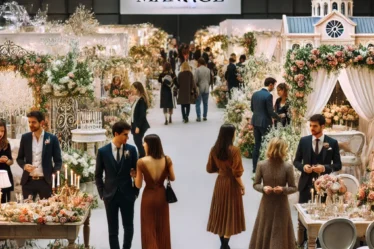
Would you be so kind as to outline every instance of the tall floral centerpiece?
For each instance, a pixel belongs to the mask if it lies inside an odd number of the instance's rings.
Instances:
[[[324,109],[322,114],[326,119],[326,124],[329,128],[330,127],[334,124],[341,125],[345,125],[354,127],[358,126],[359,117],[358,115],[352,107],[348,105],[338,105],[334,104],[332,105],[327,105]]]
[[[254,139],[253,130],[251,124],[251,120],[252,114],[247,110],[246,110],[242,117],[242,121],[239,126],[236,139],[236,143],[239,148],[240,148],[241,152],[242,155],[247,158],[252,158],[252,155],[254,147],[255,140]]]
[[[218,108],[225,108],[228,102],[228,89],[226,84],[222,84],[215,87],[211,93],[212,96],[215,100],[216,104]]]
[[[250,108],[249,104],[249,100],[247,99],[247,95],[242,91],[235,88],[234,88],[231,93],[232,97],[228,102],[226,106],[226,108],[224,112],[224,122],[233,124],[237,129],[238,129],[242,121],[243,115]]]

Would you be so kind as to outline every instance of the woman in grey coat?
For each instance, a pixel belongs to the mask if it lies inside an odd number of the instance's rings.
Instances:
[[[188,63],[184,62],[181,66],[181,71],[178,75],[178,82],[179,90],[178,95],[177,104],[181,105],[181,108],[183,120],[184,123],[188,123],[189,119],[190,108],[190,104],[194,104],[195,99],[194,96],[196,96],[197,91],[196,86],[191,69]]]

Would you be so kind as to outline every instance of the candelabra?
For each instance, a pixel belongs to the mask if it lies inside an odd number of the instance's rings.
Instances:
[[[79,188],[73,185],[69,186],[68,183],[68,181],[66,179],[64,186],[60,187],[61,186],[57,186],[57,187],[52,189],[54,195],[59,195],[65,207],[67,207],[69,203],[70,198],[77,196],[79,192]]]

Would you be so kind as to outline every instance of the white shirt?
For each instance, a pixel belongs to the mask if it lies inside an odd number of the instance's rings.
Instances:
[[[112,142],[111,141],[112,149],[112,153],[115,160],[116,162],[117,160],[117,149],[116,145]],[[123,145],[121,145],[121,147],[119,149],[119,153],[120,157],[119,159],[120,161],[123,155]]]
[[[132,106],[131,113],[131,123],[135,122],[134,121],[134,114],[136,106],[140,98],[138,97],[137,96]]]
[[[36,167],[30,174],[32,176],[44,176],[43,172],[42,163],[42,159],[44,135],[45,134],[44,130],[43,130],[39,138],[39,140],[38,142],[34,133],[32,133],[32,165]]]
[[[325,135],[323,134],[319,139],[319,146],[318,150],[319,149],[318,153],[320,153],[323,147],[323,146]],[[313,151],[315,151],[316,147],[316,141],[317,143],[316,139],[317,139],[314,135],[312,141]]]

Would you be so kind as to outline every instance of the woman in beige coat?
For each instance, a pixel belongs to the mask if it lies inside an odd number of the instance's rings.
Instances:
[[[297,192],[294,177],[294,166],[285,161],[288,147],[285,140],[278,138],[273,138],[270,142],[268,147],[267,154],[268,159],[264,161],[259,162],[256,171],[254,185],[254,189],[263,194],[251,239],[249,249],[284,249],[295,248],[295,238],[289,205],[287,195]]]
[[[190,108],[190,104],[194,104],[194,97],[193,97],[196,93],[197,90],[196,87],[191,69],[188,63],[189,62],[184,62],[181,66],[181,71],[178,75],[178,84],[179,90],[178,95],[177,104],[181,105],[182,114],[183,120],[184,123],[188,123],[189,119]]]

